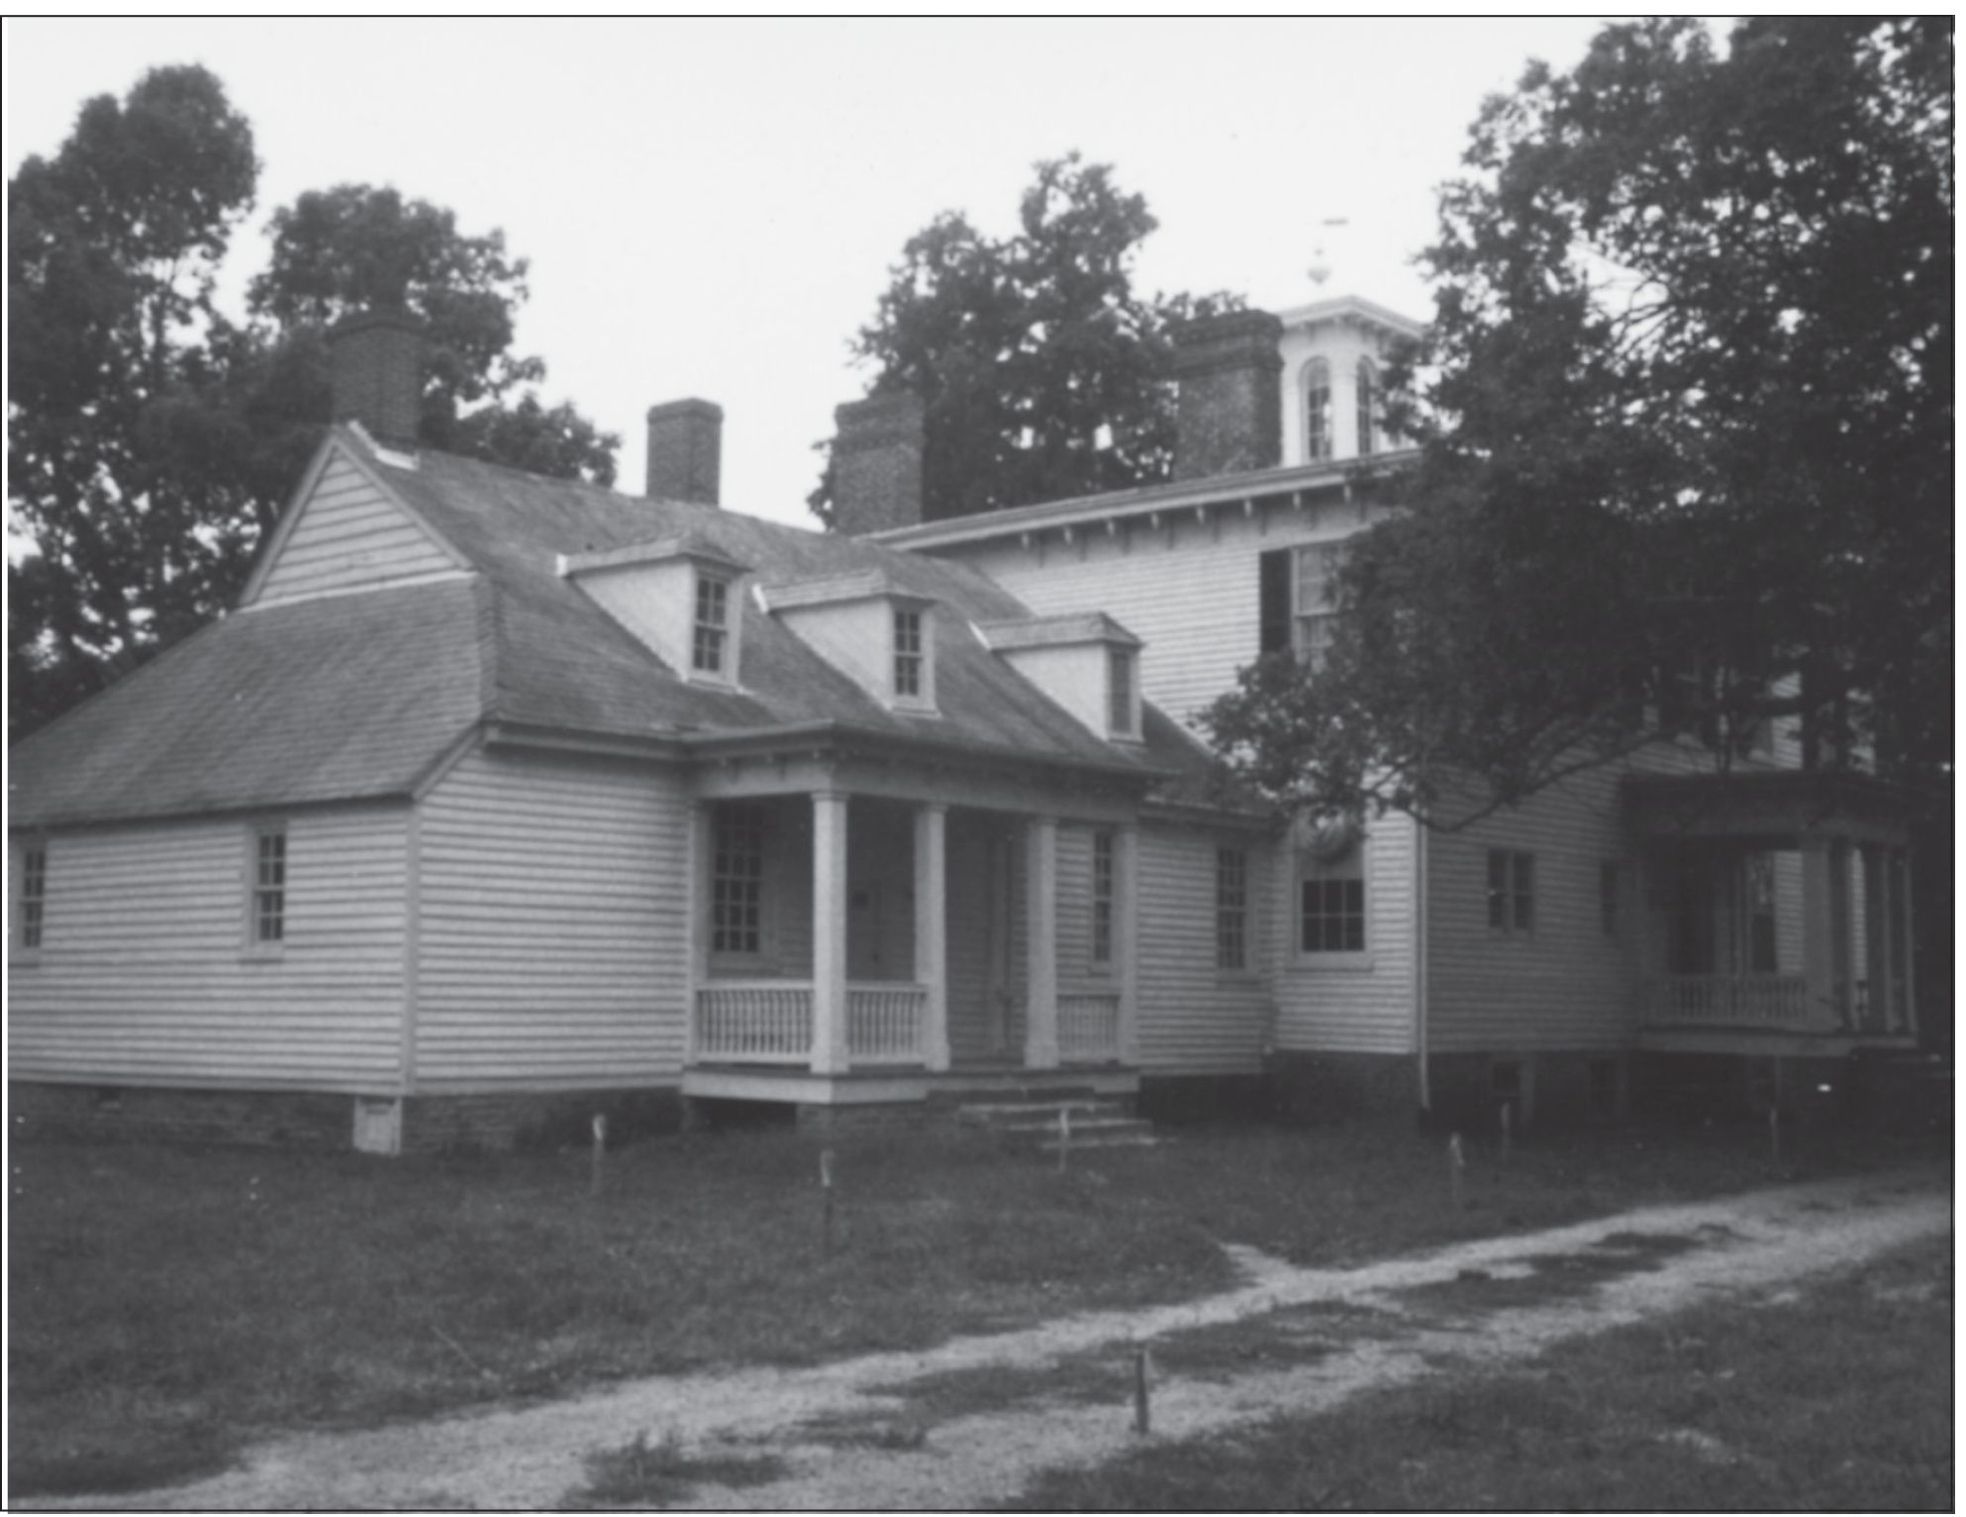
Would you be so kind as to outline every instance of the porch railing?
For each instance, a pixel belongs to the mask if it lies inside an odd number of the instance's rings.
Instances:
[[[1064,1062],[1102,1062],[1116,1060],[1120,1057],[1120,995],[1115,992],[1061,993],[1057,1000],[1059,1057]]]
[[[812,1040],[812,993],[808,983],[779,980],[740,981],[730,980],[706,983],[697,990],[696,1056],[699,1060],[756,1063],[806,1064],[810,1059]]]
[[[1737,975],[1708,974],[1667,976],[1647,981],[1643,989],[1642,1020],[1652,1026],[1799,1028],[1810,1022],[1806,977],[1798,974],[1759,974]]]
[[[854,1064],[919,1063],[923,1057],[923,1027],[927,993],[922,986],[905,983],[861,983],[847,986],[848,1033],[849,1055]]]
[[[805,1065],[811,1060],[813,1039],[812,988],[809,982],[785,980],[713,980],[698,987],[695,1054],[698,1061]],[[860,983],[847,986],[848,1057],[858,1065],[919,1063],[923,1058],[926,989],[918,985],[903,983]]]

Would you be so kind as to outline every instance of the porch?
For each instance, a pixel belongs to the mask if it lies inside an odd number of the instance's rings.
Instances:
[[[1626,804],[1639,836],[1643,889],[1637,1017],[1641,1046],[1684,1051],[1839,1053],[1866,1046],[1903,1046],[1915,1041],[1907,829],[1902,802],[1889,788],[1864,776],[1781,772],[1723,776],[1634,778],[1626,781]]]
[[[1133,825],[832,791],[701,800],[692,824],[692,962],[685,1095],[827,1104],[922,1100],[939,1091],[970,1092],[1065,1084],[1123,1093],[1135,1088],[1133,960],[1137,843]]]

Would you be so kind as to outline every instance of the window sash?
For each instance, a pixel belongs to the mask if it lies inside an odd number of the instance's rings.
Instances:
[[[1343,541],[1308,544],[1296,550],[1293,598],[1293,647],[1299,658],[1315,667],[1321,666],[1332,642],[1338,611],[1337,585],[1347,549]]]
[[[1534,927],[1534,877],[1535,857],[1533,853],[1514,850],[1490,850],[1488,854],[1488,917],[1490,930],[1505,933],[1530,933]]]
[[[711,950],[717,954],[758,955],[763,947],[764,817],[760,807],[745,805],[728,805],[718,808],[713,843],[711,894]]]
[[[1133,732],[1135,725],[1133,711],[1133,653],[1130,649],[1108,648],[1109,705],[1109,727],[1112,732],[1125,734]]]
[[[1362,952],[1365,946],[1365,882],[1362,876],[1317,876],[1300,879],[1300,952],[1308,953]]]
[[[1248,959],[1247,924],[1247,856],[1242,850],[1223,848],[1217,851],[1217,969],[1241,970],[1246,968]]]
[[[1376,365],[1368,358],[1360,358],[1356,371],[1356,423],[1358,431],[1357,452],[1360,457],[1370,457],[1375,451],[1375,433],[1378,410],[1378,379]]]
[[[1327,461],[1333,456],[1331,391],[1329,367],[1324,359],[1316,359],[1307,365],[1305,383],[1305,462]]]
[[[922,695],[923,649],[921,612],[914,610],[896,610],[894,620],[894,683],[897,696],[918,697]]]
[[[696,582],[695,610],[692,641],[692,666],[697,672],[723,673],[728,632],[728,582],[709,575],[699,575]]]
[[[1094,965],[1109,965],[1113,956],[1114,897],[1114,839],[1111,831],[1097,830],[1092,835],[1091,878],[1091,926],[1090,959]]]
[[[287,883],[287,837],[283,829],[268,829],[256,832],[254,845],[253,942],[264,945],[276,945],[284,942]]]
[[[24,849],[21,856],[19,936],[20,946],[26,950],[38,950],[42,946],[44,933],[47,872],[47,854],[45,846],[35,846]]]

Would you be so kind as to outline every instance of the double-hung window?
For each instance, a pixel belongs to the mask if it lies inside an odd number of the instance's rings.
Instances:
[[[1366,947],[1364,849],[1355,843],[1342,857],[1326,860],[1305,858],[1299,868],[1299,951],[1304,954],[1361,953]]]
[[[1110,646],[1107,651],[1109,709],[1108,713],[1109,731],[1114,736],[1134,736],[1137,732],[1135,689],[1135,649]]]
[[[251,918],[250,939],[252,947],[262,951],[277,951],[285,942],[287,919],[287,833],[283,826],[256,828],[253,840],[253,883],[250,907]]]
[[[1091,931],[1090,958],[1093,965],[1100,967],[1110,966],[1113,960],[1115,886],[1114,833],[1100,828],[1092,833],[1091,875]]]
[[[1296,550],[1292,645],[1299,658],[1314,668],[1322,665],[1330,645],[1338,613],[1338,578],[1347,551],[1344,541],[1308,544]]]
[[[729,803],[716,808],[711,887],[711,950],[717,954],[755,956],[761,953],[763,944],[764,819],[763,810],[754,804]]]
[[[1359,457],[1370,457],[1375,451],[1375,437],[1379,415],[1379,381],[1377,367],[1370,357],[1360,357],[1355,371],[1356,401],[1357,453]]]
[[[1329,362],[1319,356],[1310,360],[1304,369],[1305,414],[1305,462],[1313,463],[1330,460],[1333,456],[1331,379]]]
[[[1223,847],[1217,850],[1216,889],[1216,960],[1218,970],[1241,971],[1248,968],[1248,859],[1244,850]]]
[[[1487,895],[1488,923],[1491,931],[1509,934],[1528,934],[1533,930],[1535,915],[1535,854],[1526,851],[1494,849],[1487,853]]]
[[[894,612],[894,693],[899,698],[920,699],[924,693],[923,666],[924,661],[923,614],[918,608],[897,608]]]
[[[19,856],[16,939],[17,947],[26,954],[38,954],[43,942],[47,893],[47,851],[44,843],[33,843],[22,847]]]
[[[730,606],[729,581],[701,571],[696,576],[691,654],[693,671],[702,673],[727,676]]]

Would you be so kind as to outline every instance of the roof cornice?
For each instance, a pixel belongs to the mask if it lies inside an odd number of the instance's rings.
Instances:
[[[1063,530],[1069,534],[1082,526],[1104,526],[1128,518],[1157,517],[1192,509],[1205,517],[1208,510],[1285,495],[1308,497],[1319,493],[1347,491],[1362,479],[1386,470],[1405,468],[1418,454],[1410,447],[1358,459],[1328,461],[1171,482],[929,522],[870,535],[871,540],[893,548],[926,549]]]

